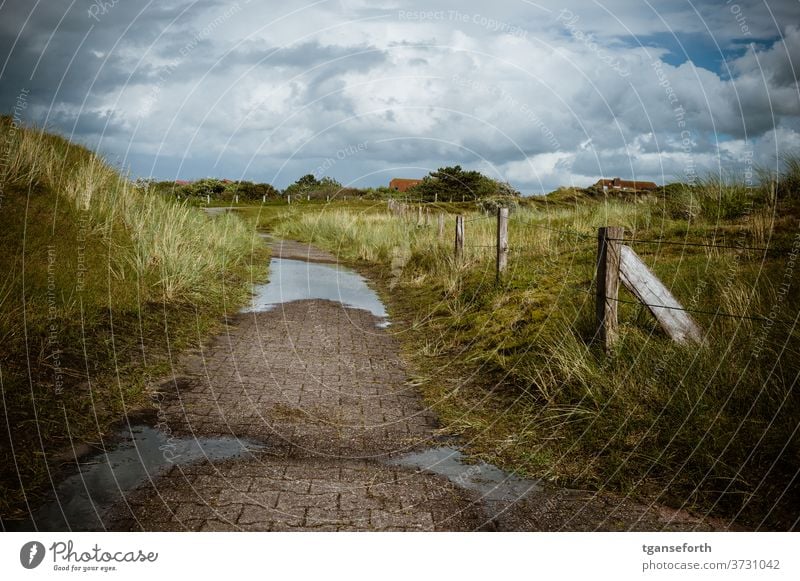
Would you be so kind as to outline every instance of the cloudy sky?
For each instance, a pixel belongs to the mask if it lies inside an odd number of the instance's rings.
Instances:
[[[800,5],[797,0],[634,1],[502,0],[495,2],[460,1],[322,0],[314,3],[199,0],[0,0],[0,111],[11,113],[21,94],[27,106],[20,115],[27,122],[47,126],[102,151],[108,159],[142,177],[189,179],[210,176],[267,181],[281,188],[305,173],[328,175],[355,186],[382,185],[392,177],[417,177],[443,165],[460,164],[508,181],[525,193],[539,193],[563,185],[587,185],[602,177],[633,177],[662,183],[711,171],[747,172],[754,162],[774,166],[781,151],[800,150]]]

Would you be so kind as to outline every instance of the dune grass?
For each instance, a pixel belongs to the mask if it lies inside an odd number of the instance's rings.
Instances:
[[[207,217],[201,210],[177,204],[140,190],[96,154],[55,135],[35,129],[16,128],[7,117],[0,119],[0,138],[6,162],[0,168],[0,183],[3,189],[0,216],[0,242],[4,250],[0,257],[0,379],[5,423],[0,456],[4,469],[0,484],[0,516],[4,520],[24,517],[41,499],[63,462],[69,464],[71,448],[85,442],[100,446],[112,426],[132,411],[152,407],[148,387],[170,371],[175,356],[183,349],[200,344],[219,325],[220,317],[248,299],[251,280],[264,274],[267,254],[250,227],[234,216]]]
[[[717,516],[750,528],[793,528],[800,513],[800,486],[796,477],[800,462],[800,401],[796,394],[800,355],[800,337],[792,324],[800,312],[798,215],[793,195],[776,196],[769,183],[755,190],[725,180],[709,180],[673,195],[642,202],[565,198],[553,204],[548,199],[532,201],[510,216],[510,268],[499,283],[494,279],[494,217],[475,212],[467,215],[465,260],[454,263],[452,247],[453,215],[447,215],[446,235],[440,239],[434,221],[428,226],[390,214],[383,203],[344,208],[274,212],[261,222],[279,236],[311,241],[373,271],[395,315],[409,324],[400,335],[421,373],[415,380],[450,432],[462,435],[473,453],[523,474],[566,484],[613,490]],[[623,225],[629,238],[663,240],[679,244],[634,244],[634,248],[688,309],[771,319],[765,320],[694,314],[707,336],[702,346],[672,344],[641,305],[620,304],[621,339],[610,357],[595,344],[593,281],[598,226]],[[684,243],[731,245],[741,249],[708,248]],[[766,252],[745,250],[741,247],[769,247]],[[619,298],[634,301],[624,290]]]

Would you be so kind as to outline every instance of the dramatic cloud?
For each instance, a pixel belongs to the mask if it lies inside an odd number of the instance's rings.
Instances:
[[[56,0],[35,3],[7,0],[0,8],[0,109],[10,111],[20,90],[29,90],[28,121],[47,125],[103,151],[111,160],[130,167],[136,175],[186,179],[209,175],[270,181],[282,187],[301,174],[319,170],[354,185],[383,185],[392,175],[419,176],[441,165],[459,163],[508,180],[525,192],[536,193],[569,183],[585,185],[602,176],[619,176],[663,182],[705,171],[740,171],[751,161],[774,165],[776,154],[800,145],[800,5],[793,1],[722,1],[713,3],[608,1],[600,3],[510,0],[497,6],[475,1],[440,3],[351,0],[277,3],[204,1]]]

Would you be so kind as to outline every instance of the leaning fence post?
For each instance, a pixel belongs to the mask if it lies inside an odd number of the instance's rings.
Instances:
[[[463,257],[464,237],[464,219],[463,215],[457,215],[456,218],[455,241],[455,257],[457,261]]]
[[[445,225],[445,217],[444,213],[439,213],[438,216],[438,235],[440,239],[444,237]]]
[[[619,285],[620,249],[625,230],[621,227],[601,227],[598,231],[598,248],[596,278],[596,309],[597,333],[606,351],[610,350],[618,335],[617,301]]]
[[[508,258],[508,216],[509,212],[508,208],[498,208],[497,223],[497,278],[499,279],[502,273],[506,270]]]

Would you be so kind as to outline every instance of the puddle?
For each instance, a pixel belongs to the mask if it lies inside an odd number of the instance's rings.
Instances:
[[[321,299],[339,302],[348,307],[366,310],[384,321],[377,326],[388,327],[388,314],[376,293],[367,286],[364,278],[354,271],[341,266],[291,259],[273,258],[270,262],[270,282],[254,287],[254,296],[250,305],[242,312],[259,312],[273,310],[278,304],[301,300]]]
[[[460,487],[478,493],[492,513],[504,505],[515,502],[529,494],[544,489],[538,482],[521,478],[508,473],[490,464],[481,461],[475,464],[464,463],[465,457],[458,449],[445,446],[408,454],[388,460],[389,464],[420,469],[446,477]]]
[[[109,452],[96,455],[80,462],[79,472],[63,480],[57,487],[57,496],[61,502],[51,501],[34,513],[34,521],[38,529],[44,531],[87,530],[104,530],[103,521],[111,507],[122,498],[123,494],[132,490],[175,465],[184,465],[206,459],[219,460],[239,457],[263,447],[257,443],[232,437],[204,438],[171,438],[161,431],[145,425],[139,425],[116,434],[123,440]],[[33,523],[27,522],[19,530],[33,530]]]

